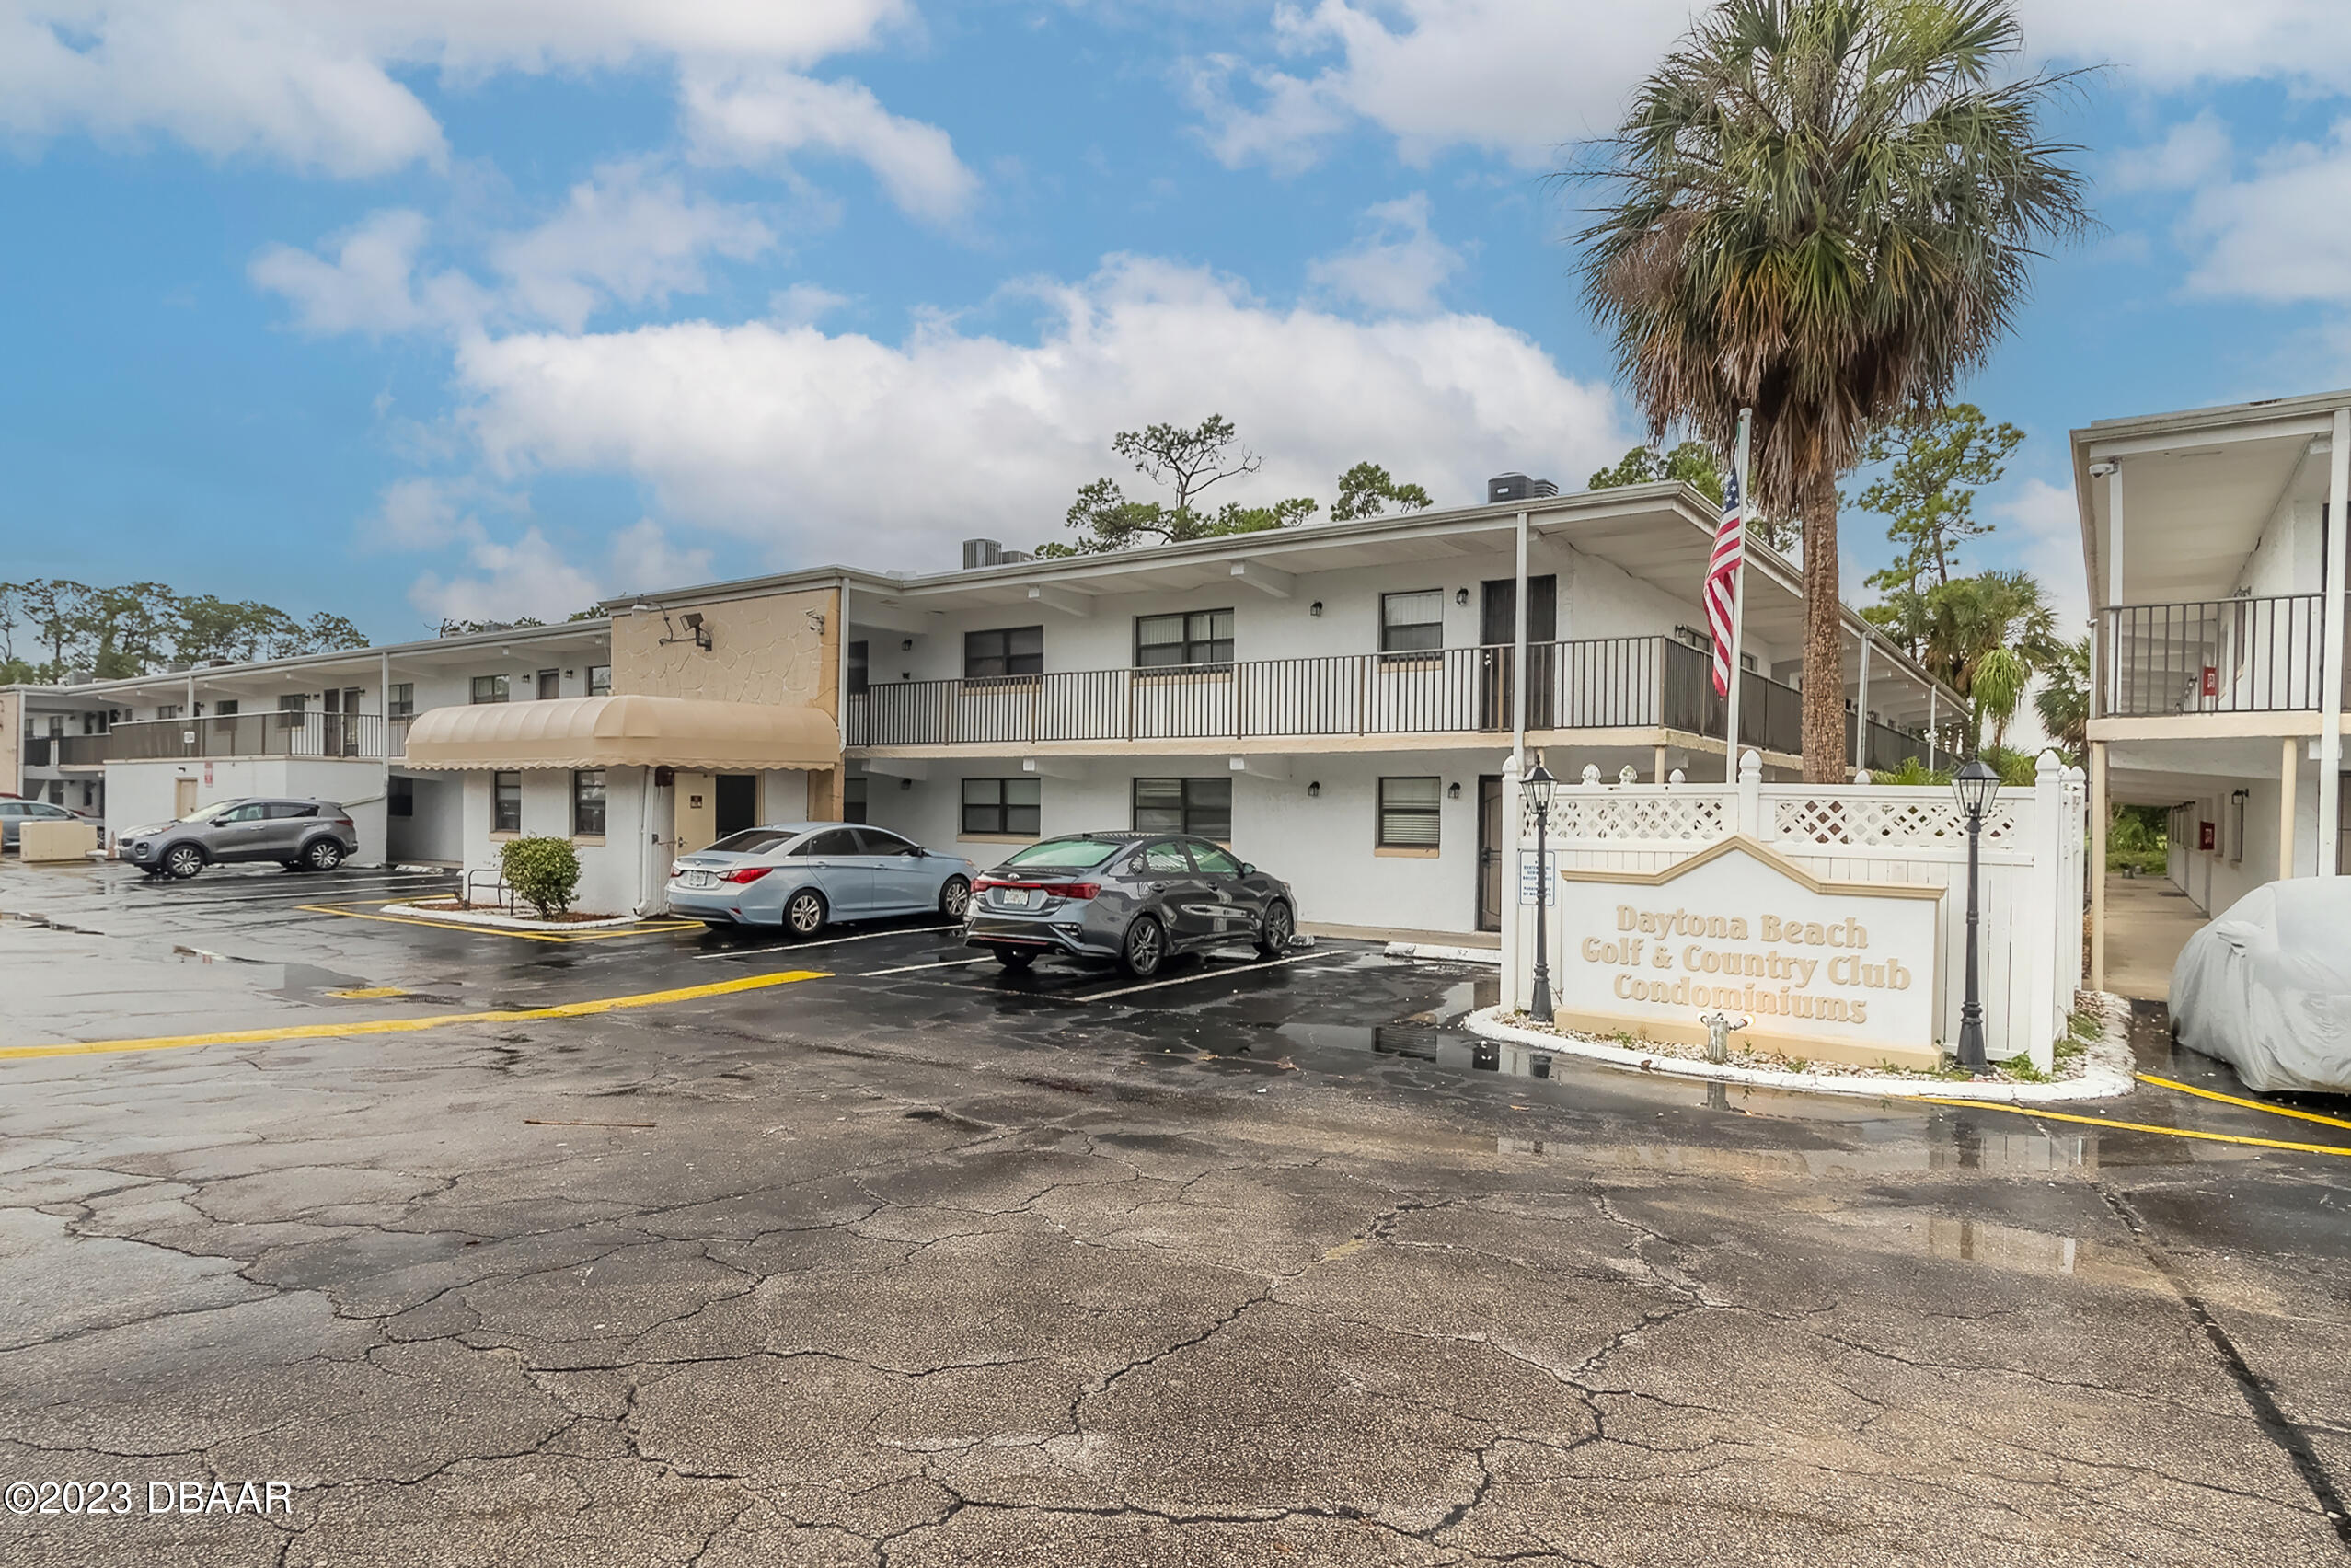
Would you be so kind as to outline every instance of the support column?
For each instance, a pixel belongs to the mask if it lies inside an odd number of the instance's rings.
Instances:
[[[2088,801],[2090,833],[2088,874],[2091,920],[2089,990],[2105,991],[2106,921],[2106,870],[2109,806],[2106,743],[2092,740],[2088,744],[2089,760]]]
[[[1859,663],[1853,767],[1857,770],[1866,767],[1868,718],[1867,702],[1869,681],[1871,639],[1865,628],[1861,635]]]
[[[2123,556],[2125,535],[2124,490],[2119,462],[2110,465],[2107,479],[2109,513],[2105,610],[2115,610],[2123,605]],[[2104,649],[2110,686],[2103,708],[2108,715],[2121,709],[2122,660],[2116,648]],[[2109,614],[2099,618],[2111,628],[2115,625],[2117,617]]]
[[[1661,744],[1654,748],[1654,760],[1653,783],[1661,785],[1666,782],[1667,764],[1667,749]]]
[[[2330,444],[2327,551],[2322,585],[2322,675],[2319,696],[2321,718],[2318,793],[2317,874],[2322,878],[2336,875],[2345,652],[2345,550],[2346,547],[2346,502],[2351,502],[2351,409],[2334,412]]]
[[[2299,778],[2298,739],[2288,736],[2282,741],[2277,868],[2276,876],[2281,880],[2295,876],[2296,852],[2296,795]]]

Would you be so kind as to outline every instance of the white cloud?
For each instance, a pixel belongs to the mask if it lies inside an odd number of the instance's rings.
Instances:
[[[1463,263],[1460,252],[1444,243],[1430,229],[1431,204],[1424,191],[1372,206],[1366,211],[1366,232],[1352,249],[1310,262],[1308,274],[1312,283],[1379,312],[1425,314],[1437,308],[1436,294]]]
[[[1527,0],[1280,0],[1272,7],[1270,45],[1258,57],[1221,52],[1188,68],[1210,146],[1227,165],[1263,164],[1284,173],[1309,166],[1331,137],[1367,122],[1394,138],[1407,161],[1423,162],[1445,147],[1466,145],[1495,152],[1526,167],[1546,167],[1564,144],[1614,128],[1632,87],[1686,32],[1705,0],[1621,0],[1607,6]],[[2270,79],[2334,93],[2351,68],[2351,34],[2336,0],[2022,0],[2024,44],[2034,61],[2118,66],[2117,86],[2168,92],[2201,83]]]
[[[769,319],[780,326],[792,327],[811,325],[851,304],[850,297],[811,282],[801,282],[771,294],[768,309]]]
[[[869,89],[853,81],[820,81],[787,70],[756,67],[690,70],[684,75],[681,89],[687,132],[701,156],[757,167],[775,163],[796,152],[814,149],[864,162],[900,208],[929,223],[947,223],[965,213],[977,189],[977,179],[956,156],[949,134],[935,126],[890,114]]]
[[[908,0],[0,0],[0,132],[37,140],[78,130],[111,139],[161,132],[213,156],[253,155],[337,176],[375,175],[420,161],[438,167],[446,159],[445,139],[432,113],[395,73],[421,68],[470,79],[498,72],[620,67],[644,60],[761,62],[798,68],[872,42],[885,27],[911,19]]]
[[[2022,532],[2023,541],[2011,544],[2020,565],[2041,580],[2065,636],[2078,636],[2087,628],[2089,617],[2087,571],[2083,559],[2080,515],[2072,490],[2029,477],[2007,488],[2009,493],[1994,500],[1989,510]]]
[[[801,325],[679,323],[584,337],[546,333],[469,339],[458,346],[457,380],[488,466],[504,475],[545,469],[627,473],[651,485],[665,515],[758,541],[770,559],[916,568],[949,562],[953,540],[976,532],[1024,546],[1056,536],[1071,494],[1088,478],[1125,469],[1107,450],[1115,430],[1223,412],[1267,463],[1240,499],[1330,494],[1337,473],[1367,457],[1456,504],[1481,496],[1488,474],[1515,467],[1574,481],[1630,442],[1609,390],[1571,379],[1527,336],[1478,315],[1357,322],[1312,309],[1269,307],[1227,278],[1160,261],[1124,257],[1080,284],[1038,286],[1054,316],[1033,346],[966,333],[939,319],[897,346]]]
[[[294,310],[296,322],[304,330],[323,335],[355,331],[374,338],[427,328],[452,329],[478,319],[488,303],[480,289],[458,273],[445,271],[420,281],[415,274],[419,254],[430,233],[430,221],[407,208],[377,212],[340,236],[331,259],[282,245],[266,248],[248,268],[255,285],[283,296]]]
[[[678,548],[658,523],[645,518],[614,535],[600,571],[587,570],[575,553],[559,548],[534,525],[512,542],[501,542],[474,528],[465,555],[470,571],[446,577],[429,571],[419,575],[409,589],[410,603],[430,620],[513,620],[525,617],[557,622],[621,592],[709,581],[711,552],[703,548]]]
[[[2186,282],[2190,293],[2248,297],[2273,304],[2351,301],[2351,119],[2336,122],[2325,144],[2293,144],[2265,154],[2251,178],[2207,187],[2196,194],[2182,225],[2183,236],[2203,254]]]
[[[674,179],[661,176],[640,161],[608,165],[571,190],[565,208],[539,227],[494,241],[489,251],[490,265],[509,279],[508,301],[513,309],[577,331],[594,312],[611,302],[634,305],[663,301],[674,293],[700,293],[706,286],[701,262],[708,253],[744,260],[772,247],[775,236],[748,209],[689,196]]]
[[[2114,183],[2121,190],[2192,190],[2227,173],[2234,152],[2229,130],[2208,108],[2192,119],[2172,126],[2162,141],[2149,147],[2126,150],[2115,157]]]

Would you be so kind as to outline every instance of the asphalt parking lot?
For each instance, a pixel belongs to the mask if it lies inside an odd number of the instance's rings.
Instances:
[[[189,883],[0,865],[0,1562],[35,1563],[2169,1563],[2342,1562],[2351,1475],[2351,1106],[2258,1099],[2145,1028],[2142,1067],[2184,1085],[2055,1114],[1743,1093],[1557,1062],[1533,1077],[1452,1026],[1491,996],[1491,970],[1393,961],[1358,942],[1174,966],[1150,983],[1051,963],[1011,976],[923,919],[782,942],[665,924],[553,940],[387,919],[382,905],[446,884],[385,872],[216,871]]]

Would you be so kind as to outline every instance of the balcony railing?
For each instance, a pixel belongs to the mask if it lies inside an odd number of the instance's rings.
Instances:
[[[260,711],[250,713],[115,723],[108,734],[85,738],[103,749],[93,760],[114,761],[253,756],[282,756],[381,760],[399,755],[406,722],[362,713]]]
[[[2127,717],[2314,710],[2321,707],[2323,637],[2322,594],[2118,606],[2103,611],[2100,710],[2103,716]]]
[[[848,698],[845,739],[848,745],[872,747],[1160,740],[1224,740],[1359,735],[1509,732],[1514,724],[1514,650],[1506,645],[1405,653],[1340,655],[1156,669],[1128,668],[878,685]],[[1713,693],[1705,653],[1665,637],[1644,637],[1539,643],[1528,650],[1527,725],[1532,731],[1664,727],[1718,736],[1723,728],[1723,701]],[[1742,707],[1742,744],[1791,753],[1801,749],[1800,702],[1795,689],[1747,672]]]

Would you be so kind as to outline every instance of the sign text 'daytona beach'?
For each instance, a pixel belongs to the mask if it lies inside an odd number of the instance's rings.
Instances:
[[[1935,1060],[1939,886],[1822,882],[1751,840],[1733,839],[1665,871],[1651,874],[1562,868],[1558,1008],[1583,1026],[1631,1030],[1658,1038],[1703,1038],[1700,1014],[1722,1009],[1753,1020],[1743,1037],[1754,1044],[1822,1058],[1925,1066]]]

